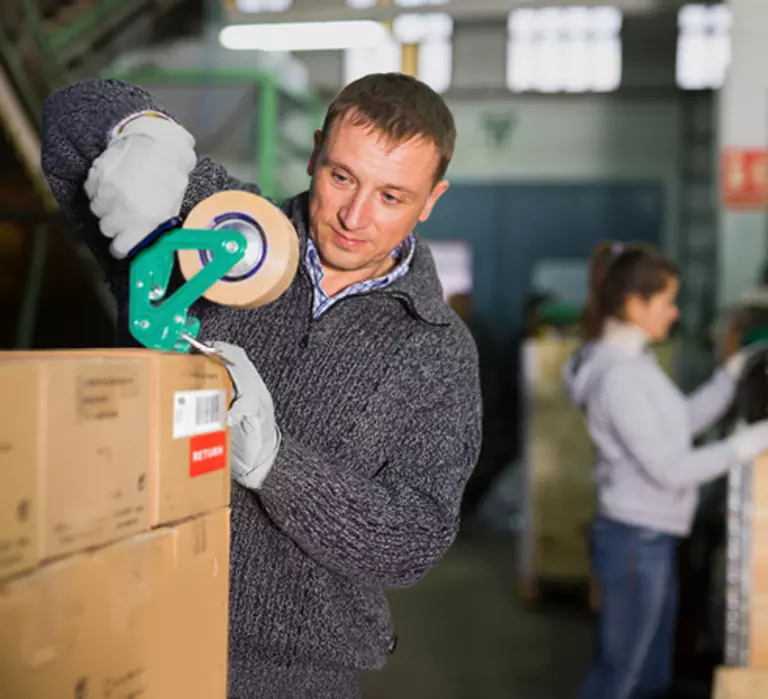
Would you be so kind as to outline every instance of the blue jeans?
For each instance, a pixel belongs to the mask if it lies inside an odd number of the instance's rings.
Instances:
[[[592,567],[600,588],[599,626],[595,652],[579,694],[579,699],[650,699],[662,696],[671,683],[673,644],[677,612],[677,537],[647,528],[629,525],[599,517],[592,525],[591,549]]]

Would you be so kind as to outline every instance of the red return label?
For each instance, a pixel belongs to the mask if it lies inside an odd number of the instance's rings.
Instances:
[[[190,439],[190,474],[192,478],[216,471],[225,469],[227,464],[226,455],[226,430],[195,436]]]

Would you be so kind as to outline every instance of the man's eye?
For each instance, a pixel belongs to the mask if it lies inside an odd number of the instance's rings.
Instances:
[[[383,196],[386,203],[393,204],[399,203],[399,199],[393,195],[391,194],[385,193]]]
[[[348,178],[344,175],[340,173],[332,173],[332,176],[334,180],[340,183],[344,183],[348,181]]]

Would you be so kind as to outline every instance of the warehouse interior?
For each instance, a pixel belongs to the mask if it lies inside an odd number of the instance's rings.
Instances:
[[[710,375],[726,353],[730,329],[762,325],[760,288],[768,284],[768,76],[768,4],[761,0],[706,3],[664,0],[3,0],[0,14],[0,350],[104,349],[114,344],[118,313],[97,261],[58,208],[41,168],[43,102],[53,92],[80,79],[115,78],[147,88],[195,137],[197,149],[278,202],[308,189],[307,162],[329,103],[344,85],[368,73],[396,71],[416,76],[442,95],[457,121],[457,148],[447,176],[451,187],[416,233],[432,248],[446,300],[470,330],[479,351],[484,435],[480,457],[463,495],[461,532],[445,558],[417,585],[388,593],[399,644],[384,670],[363,678],[364,699],[562,699],[575,698],[592,652],[599,594],[590,575],[589,528],[595,509],[592,449],[582,416],[567,400],[561,381],[563,365],[576,343],[573,326],[586,300],[589,257],[599,241],[645,242],[662,248],[681,270],[680,319],[670,340],[658,349],[659,361],[678,386],[690,392]],[[725,477],[703,487],[692,534],[679,547],[680,608],[674,648],[674,698],[758,698],[761,694],[715,694],[718,667],[742,666],[768,673],[768,616],[750,619],[752,643],[763,629],[766,647],[747,655],[732,646],[742,602],[729,592],[733,539],[744,539],[733,511],[757,512]],[[768,555],[768,547],[752,542],[753,568]],[[703,439],[718,439],[734,427],[726,420]],[[0,655],[19,638],[0,634]]]

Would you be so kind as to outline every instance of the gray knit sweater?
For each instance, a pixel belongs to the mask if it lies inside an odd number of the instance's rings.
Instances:
[[[444,303],[432,256],[419,240],[411,268],[404,277],[383,290],[342,299],[317,320],[312,320],[312,287],[303,266],[289,290],[274,303],[256,310],[240,310],[200,301],[192,310],[201,321],[201,339],[226,341],[245,347],[271,392],[283,440],[278,459],[259,493],[233,486],[230,615],[230,693],[236,698],[277,696],[264,686],[259,668],[304,666],[343,673],[380,668],[385,664],[394,637],[384,590],[414,584],[437,563],[456,537],[461,494],[478,456],[481,438],[480,390],[475,346],[466,328]],[[108,130],[121,119],[142,109],[162,109],[144,89],[114,80],[79,82],[48,97],[44,113],[43,169],[65,215],[101,261],[121,310],[120,328],[126,328],[127,263],[111,258],[82,188],[92,161],[105,149]],[[183,216],[200,200],[222,189],[259,190],[234,179],[215,161],[202,156],[193,172],[181,212]],[[308,223],[308,196],[305,192],[282,206],[296,227],[304,254]],[[120,344],[131,341],[123,331]]]

